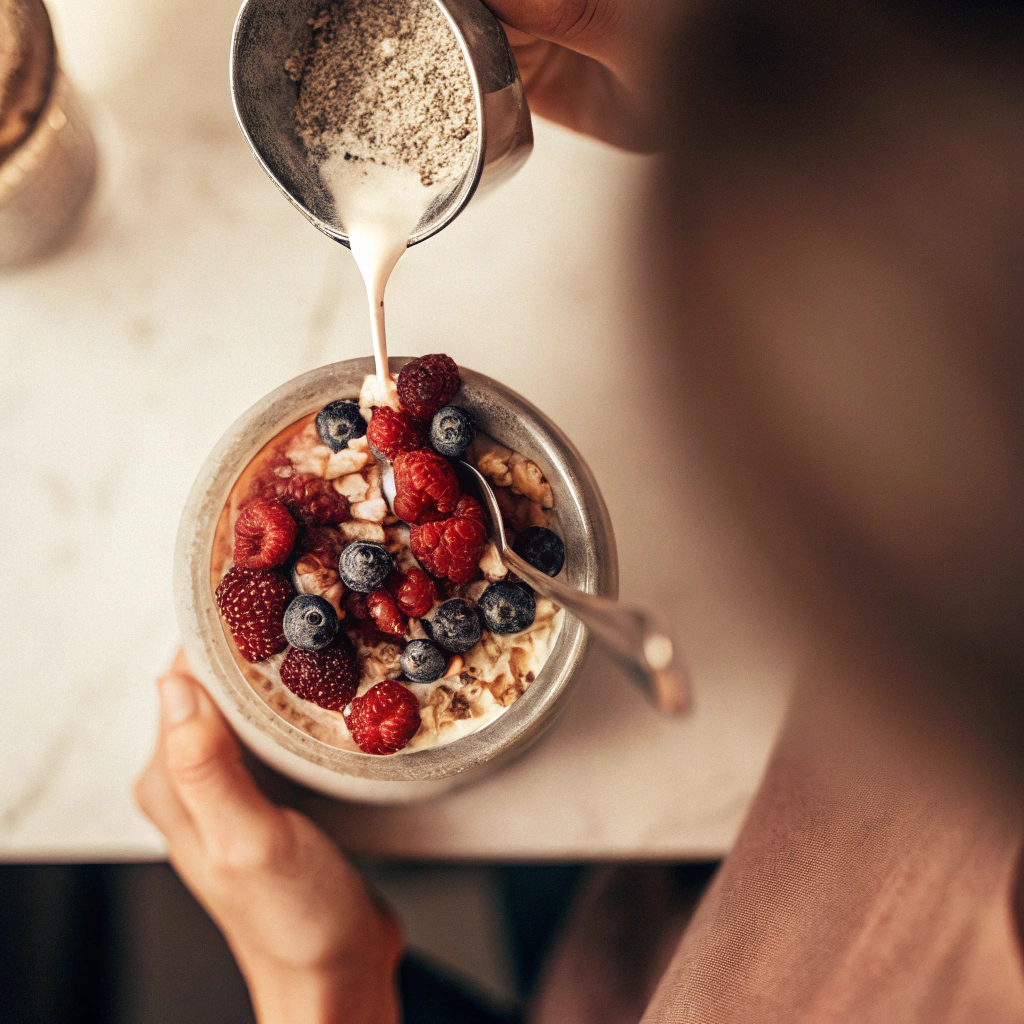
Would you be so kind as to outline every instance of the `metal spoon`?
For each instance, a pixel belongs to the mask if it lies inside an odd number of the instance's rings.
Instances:
[[[285,195],[316,228],[347,246],[349,237],[330,196],[296,132],[294,115],[299,86],[285,74],[285,62],[295,51],[303,49],[309,34],[308,22],[325,6],[323,0],[245,0],[239,13],[232,38],[230,75],[233,105],[240,127],[261,165]],[[485,191],[511,176],[527,159],[533,147],[532,121],[518,69],[501,24],[480,0],[434,0],[448,21],[463,52],[473,85],[479,130],[474,158],[459,182],[434,202],[409,238],[409,246],[422,241],[445,227],[460,213],[479,189]]]
[[[677,715],[690,709],[692,698],[688,676],[677,660],[674,641],[660,616],[648,610],[628,607],[607,598],[573,589],[535,568],[519,556],[508,543],[501,512],[494,493],[487,479],[470,463],[459,459],[456,467],[471,474],[479,488],[491,523],[491,536],[503,561],[514,573],[534,590],[577,617],[590,629],[598,643],[625,669],[644,692],[662,711]],[[392,468],[388,462],[380,461],[382,493],[393,510],[395,486]]]

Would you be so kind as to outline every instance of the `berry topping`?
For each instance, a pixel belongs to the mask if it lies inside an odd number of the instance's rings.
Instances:
[[[449,356],[441,354],[430,354],[411,361],[405,365],[398,376],[397,387],[398,396],[403,409],[419,420],[429,421],[439,409],[448,404],[458,391],[462,383],[457,364]]]
[[[482,627],[477,611],[467,601],[460,599],[453,599],[441,605],[430,618],[422,620],[428,632],[436,644],[445,649],[454,653],[465,653],[477,644],[482,636]]]
[[[565,556],[564,543],[557,533],[545,527],[531,526],[518,534],[512,545],[514,551],[532,566],[552,577],[557,576],[563,567]]]
[[[296,558],[302,555],[314,555],[322,565],[336,569],[338,558],[346,543],[334,527],[322,527],[312,526],[301,529],[295,547]]]
[[[358,404],[348,401],[335,401],[322,408],[316,418],[316,427],[321,440],[336,453],[347,447],[349,441],[362,436],[367,432],[366,422],[361,413]]]
[[[294,519],[281,501],[274,499],[256,499],[244,507],[235,523],[235,542],[233,558],[236,565],[249,569],[270,569],[282,565],[288,558],[294,546],[298,529]]]
[[[392,570],[393,566],[392,556],[381,544],[365,541],[359,541],[349,544],[343,551],[339,560],[339,573],[342,580],[351,590],[366,594],[370,593],[382,585]]]
[[[367,605],[368,595],[351,591],[346,594],[344,603],[346,614],[356,621],[365,621],[370,619],[368,606]]]
[[[339,598],[343,589],[339,584],[338,569],[338,559],[345,543],[336,529],[329,527],[308,527],[300,530],[292,559],[286,564],[290,580],[298,593],[312,593],[324,596],[337,585]]]
[[[353,700],[346,714],[346,719],[353,738],[362,751],[370,754],[385,755],[394,753],[404,748],[419,729],[421,721],[419,703],[415,695],[398,681],[386,681],[376,685],[363,696]]]
[[[411,617],[418,618],[427,614],[437,599],[437,590],[433,580],[421,568],[413,566],[404,576],[393,590],[399,607],[403,613]]]
[[[399,453],[417,450],[424,446],[424,436],[422,428],[408,413],[396,411],[386,406],[375,407],[367,432],[367,439],[372,448],[386,459],[393,460]]]
[[[478,522],[486,527],[487,523],[486,515],[483,508],[477,499],[469,495],[462,495],[457,503],[453,513],[455,517],[473,520]]]
[[[259,497],[279,499],[301,526],[323,526],[345,522],[349,517],[349,504],[347,499],[338,493],[328,481],[312,474],[296,473],[287,477],[273,475],[258,487]]]
[[[307,651],[318,651],[328,646],[336,637],[339,626],[337,614],[331,604],[322,597],[309,594],[303,594],[296,597],[289,605],[285,613],[283,625],[285,637],[291,646]]]
[[[283,629],[285,610],[294,593],[292,586],[281,574],[273,571],[247,569],[235,566],[224,576],[216,590],[216,600],[221,613],[242,656],[249,662],[259,662],[284,649],[287,644]]]
[[[449,579],[456,583],[468,583],[475,575],[488,538],[483,519],[483,512],[478,502],[468,495],[459,499],[453,518],[412,527],[410,531],[410,545],[413,554],[427,570],[436,576]]]
[[[434,415],[429,432],[429,440],[432,447],[440,454],[449,458],[460,458],[472,442],[476,434],[476,427],[471,417],[461,408],[454,406],[445,406]]]
[[[394,636],[404,636],[407,628],[407,622],[399,607],[395,597],[385,589],[376,589],[367,599],[367,607],[370,617],[381,632]]]
[[[490,585],[478,601],[478,608],[486,629],[495,634],[508,635],[522,632],[533,624],[536,614],[536,603],[533,593],[521,584],[509,581],[500,581]]]
[[[359,682],[359,667],[351,643],[344,634],[340,634],[332,644],[320,651],[305,651],[294,648],[290,649],[283,662],[280,671],[282,682],[297,696],[332,711],[341,711],[356,695]]]
[[[448,658],[430,641],[417,639],[410,642],[406,647],[401,657],[401,667],[404,674],[410,681],[420,683],[429,683],[441,678],[447,670]]]
[[[412,525],[433,516],[446,516],[452,513],[459,499],[459,486],[453,468],[443,457],[429,450],[400,453],[393,462],[396,493],[394,508],[396,515]]]

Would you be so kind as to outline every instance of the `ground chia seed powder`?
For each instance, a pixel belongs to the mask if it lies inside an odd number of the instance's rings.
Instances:
[[[297,130],[310,155],[319,162],[334,157],[414,170],[426,187],[459,178],[472,161],[478,131],[474,95],[463,52],[444,15],[432,0],[345,0],[324,9],[310,23],[310,39],[304,50],[294,52],[284,69],[300,85],[296,113]]]

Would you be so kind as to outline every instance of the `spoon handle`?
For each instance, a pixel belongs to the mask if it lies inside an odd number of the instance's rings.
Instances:
[[[630,675],[639,686],[660,709],[671,714],[681,713],[691,708],[690,680],[677,660],[671,635],[658,615],[646,610],[624,606],[613,600],[573,589],[533,567],[513,551],[507,540],[501,512],[490,483],[474,465],[464,460],[458,464],[469,472],[478,485],[492,525],[492,536],[504,561],[519,577],[536,591],[574,615],[590,629],[596,639]]]
[[[691,699],[689,679],[676,660],[674,642],[659,616],[647,610],[625,606],[607,598],[573,589],[533,567],[508,547],[501,556],[510,569],[537,592],[548,598],[584,623],[603,647],[621,665],[655,704],[666,713],[678,714],[690,708]]]

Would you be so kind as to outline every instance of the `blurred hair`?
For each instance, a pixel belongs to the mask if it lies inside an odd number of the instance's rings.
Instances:
[[[961,44],[972,41],[995,41],[1019,43],[1024,31],[1024,8],[1018,0],[877,0],[876,6],[878,10],[904,21],[909,30],[937,35]]]
[[[685,22],[669,55],[664,118],[670,133],[650,229],[658,240],[649,272],[662,298],[665,380],[690,430],[698,435],[762,547],[779,567],[827,645],[859,653],[870,650],[910,669],[895,687],[864,695],[876,704],[898,704],[911,714],[941,712],[960,742],[1003,751],[1003,770],[1024,752],[1024,80],[1024,4],[734,2],[707,5]]]

